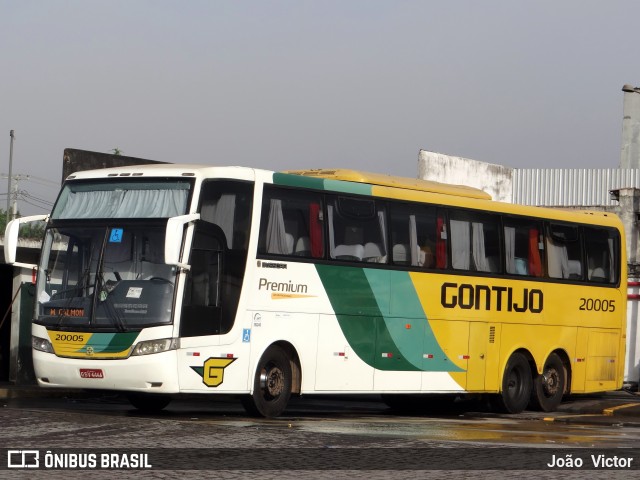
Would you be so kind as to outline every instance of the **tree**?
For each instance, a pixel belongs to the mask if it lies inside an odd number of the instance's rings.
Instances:
[[[21,225],[19,237],[22,238],[34,240],[42,240],[44,233],[45,227],[44,222],[32,222]],[[0,235],[4,235],[6,229],[7,221],[7,215],[6,210],[0,209]],[[20,214],[17,215],[20,217]]]

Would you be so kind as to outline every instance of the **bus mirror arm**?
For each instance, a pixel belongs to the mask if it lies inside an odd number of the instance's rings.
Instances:
[[[187,270],[191,269],[189,265],[180,262],[181,245],[182,243],[184,225],[197,220],[200,219],[200,214],[188,214],[169,218],[166,229],[165,240],[165,250],[164,254],[165,258],[165,263],[169,265],[174,265]]]
[[[8,223],[5,229],[4,246],[4,255],[6,264],[14,265],[19,267],[32,268],[37,268],[37,266],[32,264],[25,264],[16,262],[16,256],[20,226],[22,224],[40,221],[48,221],[50,215],[46,214],[44,215],[36,215],[18,218],[13,220]]]

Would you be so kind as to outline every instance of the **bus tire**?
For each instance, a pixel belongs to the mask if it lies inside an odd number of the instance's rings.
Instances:
[[[522,353],[516,352],[511,355],[506,365],[502,381],[502,388],[501,393],[497,396],[495,404],[498,410],[508,413],[520,413],[526,408],[530,400],[533,384],[531,370],[528,360]]]
[[[566,386],[566,380],[565,369],[562,361],[557,354],[551,353],[545,362],[542,374],[537,376],[533,381],[533,386],[530,405],[532,409],[540,410],[546,412],[554,411],[560,404],[562,400]]]
[[[171,397],[167,395],[144,393],[128,393],[127,397],[132,406],[137,409],[144,412],[158,412],[165,408],[171,401]]]
[[[256,369],[252,394],[242,398],[242,405],[250,415],[270,418],[279,416],[286,408],[292,392],[292,371],[289,357],[282,348],[276,345],[272,345],[262,355]]]

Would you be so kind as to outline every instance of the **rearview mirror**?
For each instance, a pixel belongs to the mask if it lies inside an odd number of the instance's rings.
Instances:
[[[165,249],[164,256],[166,264],[178,266],[183,268],[190,269],[189,265],[180,263],[180,257],[183,235],[184,225],[199,219],[201,214],[190,214],[168,218],[165,236]]]
[[[5,261],[7,264],[31,268],[36,268],[36,265],[28,264],[21,264],[16,261],[16,255],[18,244],[20,225],[23,224],[39,221],[48,221],[50,215],[46,214],[47,215],[37,215],[18,218],[13,220],[8,223],[5,229],[4,246],[4,253]]]

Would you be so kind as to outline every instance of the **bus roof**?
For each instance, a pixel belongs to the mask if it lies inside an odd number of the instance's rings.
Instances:
[[[460,185],[451,185],[432,181],[413,178],[408,178],[376,173],[366,172],[348,169],[312,169],[308,170],[287,170],[282,173],[305,176],[346,181],[380,186],[401,188],[404,189],[435,193],[480,199],[491,200],[491,196],[482,190],[471,187]]]

